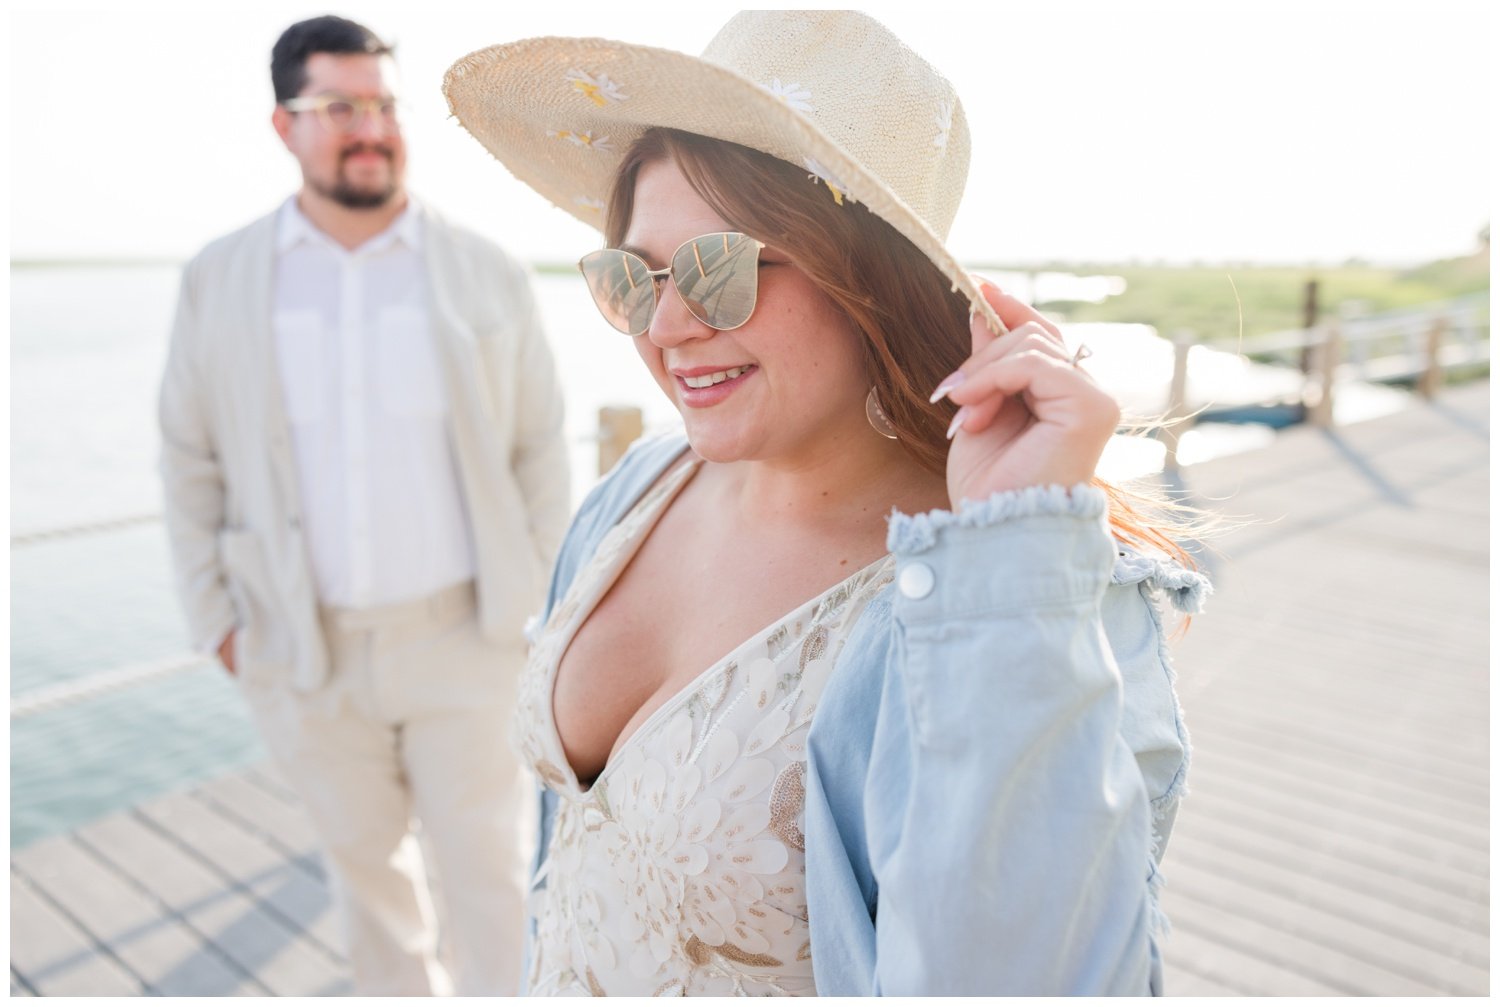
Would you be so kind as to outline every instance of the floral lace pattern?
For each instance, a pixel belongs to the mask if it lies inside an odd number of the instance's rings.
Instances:
[[[537,995],[746,995],[815,994],[805,899],[802,822],[807,732],[822,691],[849,631],[870,600],[893,579],[894,560],[884,557],[782,618],[713,665],[647,719],[607,765],[590,790],[582,790],[567,764],[552,718],[551,699],[558,661],[579,626],[628,562],[668,503],[697,466],[691,462],[661,481],[605,538],[542,630],[524,673],[516,725],[523,755],[561,799],[540,886],[532,900],[538,927],[528,988]]]

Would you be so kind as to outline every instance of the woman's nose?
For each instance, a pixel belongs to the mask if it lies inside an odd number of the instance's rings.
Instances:
[[[700,320],[688,309],[674,282],[665,276],[658,291],[658,302],[647,335],[654,344],[663,348],[679,345],[689,340],[707,338],[718,332]]]

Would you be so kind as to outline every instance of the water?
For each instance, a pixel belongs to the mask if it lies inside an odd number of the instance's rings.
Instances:
[[[178,270],[170,267],[16,269],[11,274],[12,537],[160,512],[155,400],[177,290]],[[232,685],[216,664],[207,660],[185,672],[11,721],[12,849],[162,793],[264,758]],[[173,595],[164,531],[157,521],[104,532],[15,544],[12,549],[12,698],[125,666],[179,655],[191,649]],[[539,299],[568,396],[568,422],[575,504],[596,478],[596,413],[604,404],[642,407],[648,430],[670,425],[676,416],[636,357],[631,341],[602,322],[575,276],[550,275],[539,278]],[[1171,347],[1144,326],[1068,326],[1069,342],[1086,341],[1094,351],[1089,367],[1134,413],[1159,413],[1171,371]],[[1300,381],[1300,376],[1204,350],[1193,351],[1194,394],[1197,399],[1253,398]],[[1184,438],[1179,455],[1187,462],[1257,445],[1272,435],[1260,427],[1195,429]],[[1156,441],[1115,438],[1101,474],[1119,480],[1160,469],[1162,448]],[[1112,291],[1111,278],[1047,274],[1034,280],[1047,298],[1097,299]],[[1006,289],[1024,289],[1025,277],[1001,277]],[[1345,396],[1340,409],[1358,408],[1359,396]]]

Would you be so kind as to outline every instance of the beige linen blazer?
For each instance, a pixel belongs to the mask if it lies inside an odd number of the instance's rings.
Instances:
[[[314,690],[326,679],[328,663],[311,566],[301,527],[296,472],[275,355],[271,318],[276,213],[210,244],[186,265],[159,401],[166,522],[178,585],[194,642],[209,652],[236,626],[236,662],[246,680],[288,680],[299,690]],[[525,269],[488,241],[450,224],[423,207],[430,317],[449,396],[449,427],[477,555],[477,594],[482,631],[520,660],[525,619],[539,606],[555,553],[568,522],[570,502],[562,394]]]

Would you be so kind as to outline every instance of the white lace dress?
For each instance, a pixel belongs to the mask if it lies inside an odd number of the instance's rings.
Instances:
[[[718,995],[815,994],[805,896],[802,826],[806,736],[821,693],[849,630],[867,604],[891,580],[895,562],[887,555],[759,632],[702,673],[645,721],[612,757],[591,788],[584,791],[569,768],[555,725],[551,701],[559,659],[581,624],[622,571],[698,463],[689,461],[667,476],[606,537],[543,627],[522,678],[516,729],[523,755],[561,799],[539,889],[531,906],[538,928],[527,985],[533,995]]]

